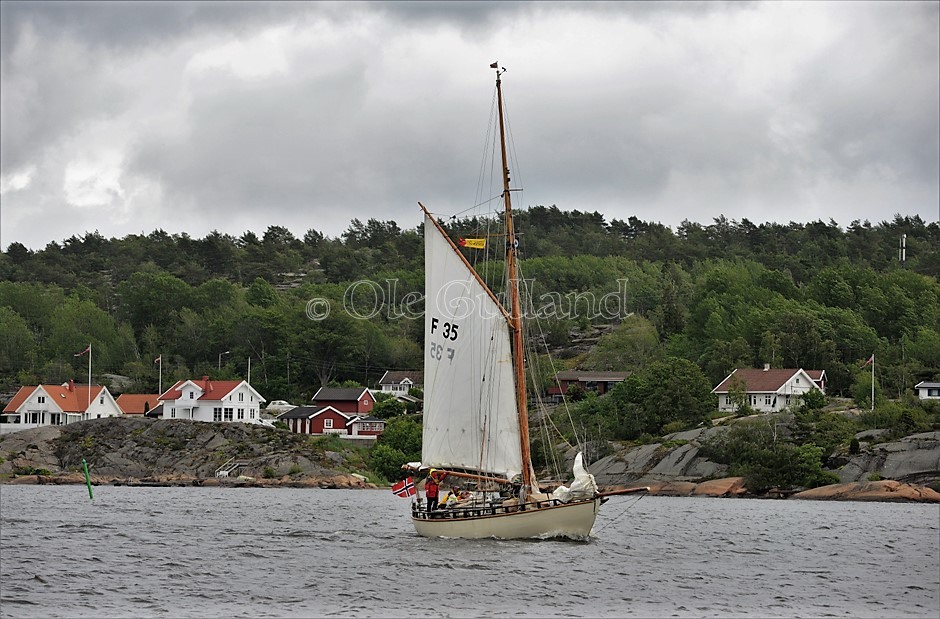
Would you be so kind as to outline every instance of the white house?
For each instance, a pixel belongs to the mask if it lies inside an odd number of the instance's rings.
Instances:
[[[191,379],[179,381],[158,397],[162,408],[162,419],[189,419],[198,421],[260,423],[260,406],[266,400],[244,380],[212,381],[206,375],[199,379]]]
[[[762,369],[736,369],[711,392],[718,395],[718,409],[723,412],[734,412],[736,407],[729,392],[739,386],[745,391],[745,402],[756,412],[776,412],[798,403],[800,397],[812,389],[818,389],[825,384],[825,372],[820,370],[786,369],[772,369],[766,366]]]
[[[406,395],[411,388],[423,389],[423,371],[387,371],[379,381],[379,385],[382,393],[389,393],[393,395]]]
[[[940,382],[932,382],[923,381],[914,386],[920,400],[940,400]]]
[[[61,385],[22,386],[3,410],[2,416],[4,423],[0,425],[0,433],[51,425],[62,425],[84,420],[122,415],[122,411],[106,387],[76,384],[72,380]]]

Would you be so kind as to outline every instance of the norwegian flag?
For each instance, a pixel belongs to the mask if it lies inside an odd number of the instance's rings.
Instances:
[[[400,481],[392,486],[393,493],[400,497],[406,498],[418,494],[412,477],[409,477],[404,480]]]
[[[91,344],[89,344],[89,346],[84,350],[80,352],[73,355],[74,356],[78,357],[90,352],[91,350]]]

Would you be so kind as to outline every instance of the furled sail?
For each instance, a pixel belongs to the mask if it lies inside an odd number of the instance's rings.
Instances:
[[[523,470],[514,384],[510,334],[504,311],[430,217],[425,217],[425,264],[426,274],[424,419],[422,465],[438,468],[462,468],[512,478]]]

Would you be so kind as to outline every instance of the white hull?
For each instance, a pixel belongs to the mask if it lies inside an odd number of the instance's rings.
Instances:
[[[502,514],[492,514],[473,517],[449,518],[412,518],[418,534],[427,537],[441,537],[475,539],[486,538],[510,539],[564,537],[576,539],[589,537],[602,499],[597,499]],[[435,513],[446,514],[446,509]]]

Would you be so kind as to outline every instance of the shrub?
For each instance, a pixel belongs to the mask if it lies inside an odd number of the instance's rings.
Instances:
[[[702,442],[701,454],[716,462],[729,465],[729,474],[744,477],[748,489],[758,493],[774,488],[814,487],[839,482],[838,477],[822,468],[823,449],[811,442],[798,446],[779,438],[770,425],[763,421],[748,423],[739,423]]]
[[[682,431],[688,428],[689,424],[685,421],[681,420],[676,420],[668,423],[663,426],[662,430],[662,434],[665,435],[671,434]]]
[[[343,440],[336,435],[329,435],[317,437],[312,437],[309,439],[314,448],[320,451],[342,451],[346,445],[344,445]]]
[[[19,467],[14,467],[13,472],[14,475],[34,475],[51,476],[52,472],[47,469],[41,468],[36,468],[28,466],[17,466]]]
[[[375,472],[388,480],[399,480],[404,478],[408,474],[400,467],[409,461],[404,452],[389,445],[380,443],[374,446],[370,454],[370,468]]]
[[[275,469],[270,466],[265,466],[262,472],[262,477],[266,479],[272,479],[278,476],[276,472]]]

